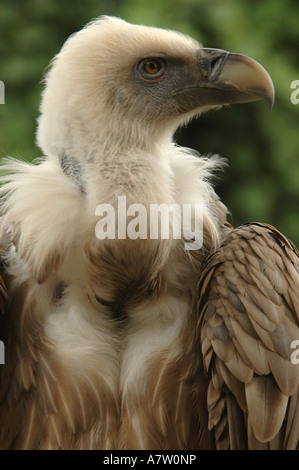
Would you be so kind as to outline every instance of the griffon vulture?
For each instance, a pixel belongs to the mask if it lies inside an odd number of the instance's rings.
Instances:
[[[216,195],[211,184],[212,174],[224,164],[219,157],[201,157],[173,143],[175,129],[202,113],[225,104],[243,103],[263,99],[272,105],[274,94],[271,78],[258,63],[245,56],[216,49],[205,49],[194,40],[176,32],[130,24],[117,18],[101,17],[70,37],[52,63],[46,77],[38,124],[37,141],[45,156],[33,164],[7,158],[2,165],[1,267],[6,291],[2,289],[1,339],[5,347],[5,363],[2,367],[0,394],[0,448],[6,449],[126,449],[297,448],[299,440],[298,367],[291,359],[293,341],[299,340],[298,307],[299,275],[298,252],[293,245],[273,228],[255,224],[234,229],[226,221],[227,210]],[[190,208],[190,228],[179,237],[170,232],[151,237],[150,205],[160,209],[165,207]],[[203,243],[186,249],[185,242],[193,243],[191,222],[197,226],[201,219]],[[141,207],[146,210],[146,226],[141,226]],[[169,214],[169,228],[174,227],[175,211]],[[195,219],[195,207],[201,207],[200,217]],[[95,231],[100,222],[100,237]]]

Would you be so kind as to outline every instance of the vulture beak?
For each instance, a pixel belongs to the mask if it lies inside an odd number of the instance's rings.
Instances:
[[[271,110],[274,103],[274,87],[271,78],[265,69],[256,61],[246,56],[217,49],[204,48],[200,50],[199,64],[199,76],[196,81],[191,86],[184,90],[188,94],[190,100],[190,92],[198,105],[217,105],[243,103],[265,99]]]

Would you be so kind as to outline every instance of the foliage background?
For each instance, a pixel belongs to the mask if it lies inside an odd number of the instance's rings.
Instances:
[[[40,155],[40,151],[35,145],[35,131],[42,84],[42,78],[48,63],[70,34],[79,29],[91,19],[103,14],[120,16],[129,21],[178,30],[193,36],[206,46],[220,48],[249,55],[263,64],[272,77],[276,90],[276,103],[271,113],[265,102],[260,102],[223,108],[216,113],[210,113],[178,132],[175,138],[179,144],[194,148],[201,153],[217,153],[229,159],[229,166],[215,183],[217,191],[226,205],[231,209],[233,225],[253,220],[271,223],[299,245],[299,135],[298,131],[299,115],[299,106],[291,103],[291,82],[299,79],[299,2],[295,0],[162,0],[0,0],[0,78],[5,84],[5,105],[0,105],[0,156],[10,155],[30,160]]]

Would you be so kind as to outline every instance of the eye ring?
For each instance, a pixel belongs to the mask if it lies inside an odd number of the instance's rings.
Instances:
[[[139,63],[137,67],[139,73],[142,77],[144,79],[148,81],[155,81],[163,77],[167,70],[167,65],[166,61],[160,58],[146,58],[139,62]]]

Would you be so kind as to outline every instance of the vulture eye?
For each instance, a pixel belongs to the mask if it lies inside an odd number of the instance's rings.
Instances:
[[[167,66],[165,61],[161,59],[155,58],[149,58],[142,60],[138,65],[138,70],[142,77],[143,78],[150,81],[156,80],[162,77],[165,73],[167,69]]]

